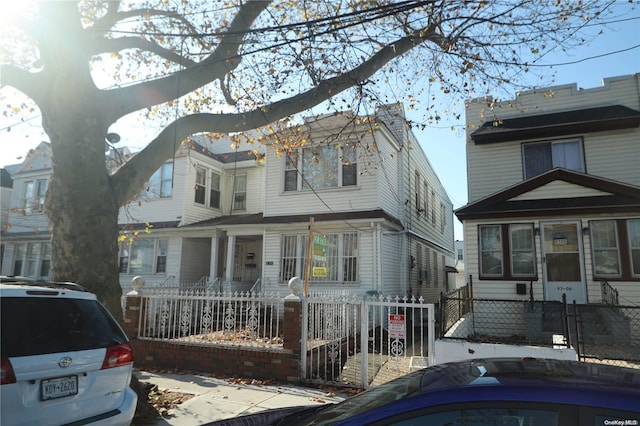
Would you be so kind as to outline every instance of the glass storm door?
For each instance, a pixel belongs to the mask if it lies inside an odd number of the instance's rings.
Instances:
[[[544,272],[544,288],[545,300],[561,301],[564,293],[567,298],[567,303],[586,303],[586,284],[584,278],[584,271],[581,232],[581,227],[579,222],[550,222],[541,224],[541,238]]]

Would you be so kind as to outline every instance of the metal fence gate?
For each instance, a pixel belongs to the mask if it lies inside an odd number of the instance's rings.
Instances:
[[[303,300],[303,323],[308,326],[303,329],[301,355],[301,373],[303,381],[349,387],[364,388],[386,382],[414,370],[434,364],[435,322],[434,305],[425,303],[423,299],[377,296],[368,296],[364,299],[344,293],[316,293]]]

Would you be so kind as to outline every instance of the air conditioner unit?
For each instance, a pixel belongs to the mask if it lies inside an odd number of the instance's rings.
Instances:
[[[429,276],[428,271],[427,269],[419,269],[418,274],[418,280],[421,281],[427,281],[429,280]]]

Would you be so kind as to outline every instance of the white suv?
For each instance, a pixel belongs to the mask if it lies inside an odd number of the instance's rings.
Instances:
[[[130,386],[134,358],[132,348],[124,332],[104,306],[97,300],[95,295],[74,284],[30,281],[26,279],[1,277],[0,282],[1,345],[0,425],[4,426],[15,425],[59,425],[63,424],[118,425],[130,425],[135,412],[137,396]]]

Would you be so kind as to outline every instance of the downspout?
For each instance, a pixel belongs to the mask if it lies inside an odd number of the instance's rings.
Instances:
[[[382,242],[381,227],[379,223],[376,225],[375,236],[375,247],[377,263],[377,276],[375,284],[374,282],[374,287],[376,291],[381,292],[382,290],[383,269],[382,254]]]

